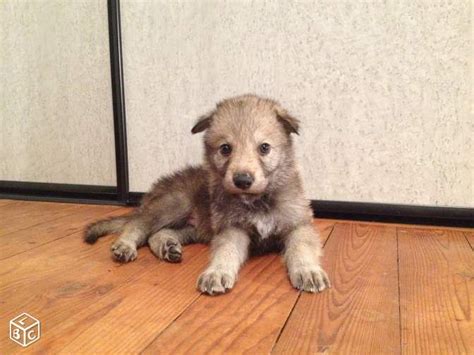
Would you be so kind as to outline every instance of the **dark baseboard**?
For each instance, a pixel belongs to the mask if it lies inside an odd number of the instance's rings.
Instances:
[[[0,198],[5,199],[29,200],[38,201],[64,202],[69,203],[100,204],[107,204],[122,205],[125,203],[118,201],[117,187],[111,186],[89,185],[64,184],[9,181],[0,181]]]
[[[130,192],[129,195],[129,205],[134,206],[138,206],[140,203],[142,198],[145,194],[146,193],[136,192]]]
[[[474,228],[474,209],[470,208],[437,207],[357,202],[335,201],[312,200],[311,204],[316,218],[325,218],[409,224],[463,227]],[[116,187],[110,186],[82,185],[38,183],[5,181],[0,181],[0,198],[11,199],[62,202],[93,204],[104,204],[137,206],[145,193],[132,192],[128,193],[126,201],[119,200]]]
[[[372,203],[337,201],[332,201],[312,200],[311,203],[315,217],[320,218],[325,218],[355,220],[392,223],[413,224],[444,226],[465,227],[474,228],[474,208],[439,207]]]

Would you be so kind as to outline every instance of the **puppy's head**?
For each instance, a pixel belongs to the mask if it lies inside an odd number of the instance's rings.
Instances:
[[[200,118],[193,128],[192,133],[206,131],[204,140],[206,153],[206,159],[210,169],[220,181],[227,192],[244,196],[264,194],[272,182],[272,178],[281,167],[293,159],[293,151],[290,134],[298,132],[298,120],[289,115],[277,102],[252,95],[245,95],[225,100],[219,103],[214,111]]]

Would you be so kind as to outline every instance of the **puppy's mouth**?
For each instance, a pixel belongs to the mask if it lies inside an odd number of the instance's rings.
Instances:
[[[251,190],[253,191],[245,190],[241,190],[237,188],[228,188],[224,186],[226,192],[237,197],[244,198],[249,198],[256,197],[260,196],[265,193],[265,191],[261,191]]]
[[[266,185],[265,188],[252,188],[247,190],[243,190],[238,188],[234,186],[228,186],[227,187],[225,183],[224,185],[225,190],[230,194],[233,195],[242,199],[257,199],[263,195],[266,191]]]
[[[255,194],[257,193],[239,193],[241,194],[236,194],[239,198],[245,202],[252,202],[256,200],[260,199],[263,194],[264,193]]]

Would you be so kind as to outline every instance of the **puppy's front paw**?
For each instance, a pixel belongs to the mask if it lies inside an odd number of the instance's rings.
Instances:
[[[300,290],[313,293],[316,292],[322,292],[324,289],[332,287],[331,286],[329,279],[325,271],[318,267],[308,268],[301,268],[288,272],[292,286]]]
[[[198,288],[202,293],[206,293],[210,295],[214,295],[224,293],[233,288],[235,281],[235,276],[232,275],[223,271],[211,270],[207,270],[199,277],[198,282]]]
[[[111,249],[112,255],[114,259],[120,262],[127,262],[135,260],[137,257],[137,250],[135,246],[126,242],[119,240],[117,240],[112,244]]]

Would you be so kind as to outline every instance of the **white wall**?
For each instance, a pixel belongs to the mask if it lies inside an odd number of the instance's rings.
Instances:
[[[122,0],[122,17],[131,186],[132,191],[146,191],[156,177],[201,160],[201,137],[188,133],[196,117],[214,106],[216,101],[232,95],[253,92],[278,99],[303,121],[302,134],[296,140],[308,197],[317,199],[473,207],[474,203],[474,161],[472,93],[472,4],[467,0],[449,2],[425,0],[379,1],[209,1],[146,1]],[[106,0],[56,0],[26,1],[2,0],[0,7],[0,180],[10,180],[115,185],[115,169]]]
[[[95,1],[89,0],[64,1],[60,0],[24,1],[0,0],[0,180],[87,184],[115,185],[115,170],[113,120],[112,112],[106,0]]]
[[[303,131],[297,142],[308,197],[318,199],[451,206],[474,206],[474,150],[473,143],[471,2],[462,0],[448,2],[428,1],[321,1],[317,2],[259,1],[144,1],[122,0],[122,14],[126,96],[131,174],[131,190],[146,191],[156,177],[202,159],[200,137],[190,135],[189,131],[196,117],[211,108],[216,101],[231,95],[252,92],[277,98],[303,121]]]

